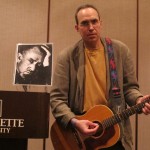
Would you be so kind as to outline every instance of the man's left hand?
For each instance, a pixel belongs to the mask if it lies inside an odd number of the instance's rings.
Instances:
[[[144,107],[142,108],[142,112],[146,115],[150,114],[150,102],[146,102]],[[142,102],[148,99],[150,99],[150,95],[148,95],[138,98],[137,103],[137,104]]]

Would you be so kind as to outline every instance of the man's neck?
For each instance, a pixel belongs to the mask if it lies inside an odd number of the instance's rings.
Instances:
[[[102,42],[99,40],[100,41],[89,43],[90,42],[85,42],[84,45],[86,48],[90,50],[101,49],[103,46]]]

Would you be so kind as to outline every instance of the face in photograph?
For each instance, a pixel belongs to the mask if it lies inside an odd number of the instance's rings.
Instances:
[[[34,47],[30,49],[26,51],[25,51],[22,53],[18,53],[17,64],[17,71],[22,78],[26,78],[27,77],[32,76],[32,75],[39,67],[43,65],[44,56],[40,51],[38,48],[39,47]]]

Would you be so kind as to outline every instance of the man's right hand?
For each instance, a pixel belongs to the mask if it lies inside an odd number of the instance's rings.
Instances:
[[[100,126],[96,123],[94,123],[88,120],[79,120],[75,118],[73,118],[71,119],[71,123],[82,135],[86,136],[90,136],[94,135],[97,131],[99,127]]]

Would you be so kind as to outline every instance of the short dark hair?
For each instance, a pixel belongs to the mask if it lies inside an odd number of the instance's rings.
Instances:
[[[96,11],[98,14],[99,20],[100,18],[100,14],[97,8],[94,6],[90,4],[84,4],[86,5],[82,5],[77,8],[75,14],[75,20],[77,25],[78,23],[78,17],[77,16],[79,11],[83,9],[89,8],[93,8],[95,11],[96,9]]]
[[[42,47],[44,45],[19,45],[18,48],[18,53],[24,54],[25,53],[29,50],[35,48],[37,48],[43,56],[44,58],[46,56],[46,52],[45,51]]]

